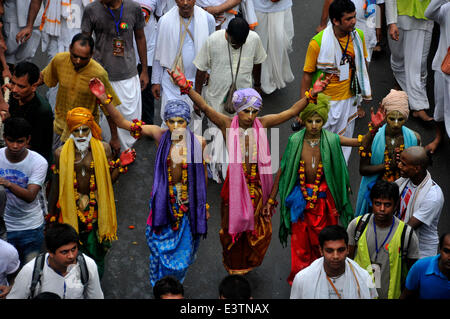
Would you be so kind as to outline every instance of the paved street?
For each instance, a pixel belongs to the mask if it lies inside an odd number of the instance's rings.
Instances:
[[[145,228],[148,215],[148,206],[153,179],[153,165],[157,148],[152,140],[144,138],[136,142],[135,147],[137,154],[136,162],[129,167],[129,172],[121,177],[115,185],[118,224],[119,228],[118,234],[119,240],[114,243],[107,257],[105,274],[102,281],[105,298],[122,298],[145,299],[152,298],[152,291],[149,281],[149,252],[145,236]],[[196,261],[189,269],[184,283],[186,297],[194,299],[209,298],[218,298],[218,284],[227,274],[222,264],[221,247],[219,238],[220,216],[220,191],[222,187],[211,180],[208,186],[208,201],[211,207],[211,217],[208,223],[208,237],[201,242]],[[293,13],[295,26],[295,35],[291,63],[296,79],[285,88],[268,96],[264,96],[263,114],[277,113],[292,105],[298,99],[304,59],[309,41],[314,34],[320,17],[322,1],[294,1]],[[289,298],[290,288],[286,281],[290,268],[290,247],[282,247],[278,238],[279,211],[273,216],[273,232],[272,241],[262,265],[258,268],[246,275],[252,286],[254,298],[265,298],[272,299]],[[357,119],[355,133],[366,134],[367,125],[370,106],[377,106],[379,101],[388,93],[393,84],[393,79],[389,64],[387,52],[371,63],[370,70],[374,100],[364,106],[368,115],[363,119]],[[434,163],[430,170],[434,179],[442,188],[445,198],[450,198],[449,183],[450,185],[448,155],[450,151],[449,141],[447,137],[433,159]],[[358,152],[354,149],[349,162],[350,179],[353,192],[351,202],[355,203],[361,177],[358,172],[359,162]],[[424,144],[430,142],[434,136],[433,129],[424,125],[411,116],[407,126],[420,133]],[[280,126],[280,157],[284,150],[289,136],[292,132],[290,128],[290,121]],[[446,202],[441,218],[439,229],[440,233],[450,230],[449,206]],[[432,72],[429,72],[429,95],[432,102]],[[159,116],[159,108],[154,113]],[[434,56],[435,46],[430,59]]]

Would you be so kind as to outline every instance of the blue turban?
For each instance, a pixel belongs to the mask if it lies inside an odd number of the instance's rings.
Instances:
[[[164,115],[164,121],[166,121],[170,119],[171,118],[180,117],[184,119],[188,123],[189,123],[191,119],[190,113],[190,107],[185,101],[179,100],[169,100],[165,106]]]

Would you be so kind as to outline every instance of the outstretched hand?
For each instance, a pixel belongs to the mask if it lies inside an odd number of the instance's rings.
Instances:
[[[175,84],[179,86],[182,89],[186,89],[189,85],[189,84],[185,76],[181,71],[179,67],[178,66],[176,72],[174,71],[167,70],[167,71],[172,78]]]
[[[332,77],[332,74],[327,75],[326,78],[324,73],[322,73],[313,86],[313,92],[311,92],[315,95],[324,91],[327,86],[330,82]],[[323,78],[325,77],[325,79]]]
[[[135,149],[132,149],[130,148],[126,150],[122,152],[122,153],[120,156],[120,162],[122,166],[127,166],[135,161],[136,156],[136,152]]]
[[[380,103],[377,113],[374,114],[374,111],[372,106],[370,110],[371,114],[371,121],[374,127],[375,128],[379,128],[384,122],[386,118],[386,111],[383,105]]]
[[[106,97],[106,94],[105,87],[101,80],[97,78],[92,78],[89,83],[89,87],[92,93],[93,93],[101,102],[103,97]]]

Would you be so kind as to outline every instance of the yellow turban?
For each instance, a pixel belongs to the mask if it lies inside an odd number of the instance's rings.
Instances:
[[[86,125],[90,128],[93,137],[99,140],[102,140],[101,131],[102,133],[100,126],[96,122],[92,114],[89,109],[82,107],[77,107],[67,112],[66,119],[69,130],[71,132],[82,125]]]

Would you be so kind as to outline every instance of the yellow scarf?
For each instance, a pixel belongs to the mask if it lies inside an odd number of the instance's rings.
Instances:
[[[102,142],[92,136],[90,143],[94,162],[96,182],[98,195],[97,201],[98,205],[98,223],[99,241],[101,242],[105,239],[110,241],[117,240],[117,230],[116,209],[114,199],[114,194],[110,175],[109,166]],[[59,166],[59,201],[61,209],[62,221],[74,227],[78,231],[78,225],[77,208],[75,200],[73,175],[74,173],[74,161],[75,155],[74,140],[71,138],[66,141],[61,152]]]

